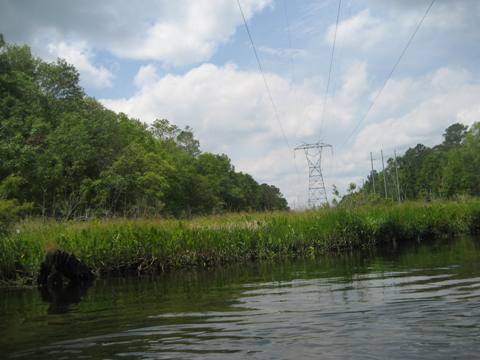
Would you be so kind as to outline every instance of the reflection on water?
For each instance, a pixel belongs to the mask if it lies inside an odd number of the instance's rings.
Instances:
[[[243,265],[209,271],[174,273],[151,278],[134,278],[97,281],[80,302],[69,302],[66,312],[49,314],[49,304],[44,303],[34,289],[5,289],[0,291],[0,351],[8,357],[24,359],[39,358],[57,359],[150,358],[254,358],[391,359],[432,359],[477,358],[480,348],[480,251],[474,240],[466,238],[450,244],[402,250],[399,254],[382,255],[357,253],[306,261]]]
[[[51,314],[59,314],[68,312],[71,304],[78,304],[86,294],[88,289],[92,286],[93,282],[89,281],[88,282],[76,283],[71,282],[66,285],[56,286],[44,286],[38,288],[42,300],[50,304],[48,311]]]

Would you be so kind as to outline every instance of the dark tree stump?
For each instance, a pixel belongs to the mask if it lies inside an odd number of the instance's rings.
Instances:
[[[43,286],[47,286],[50,288],[63,288],[64,279],[68,280],[69,284],[80,284],[90,282],[94,279],[95,276],[91,270],[73,254],[69,254],[60,250],[57,250],[53,252],[48,252],[40,268],[40,272],[37,279],[38,285]]]

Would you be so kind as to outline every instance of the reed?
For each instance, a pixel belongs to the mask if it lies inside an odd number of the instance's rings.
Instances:
[[[0,238],[0,280],[29,282],[35,277],[46,250],[55,248],[74,253],[99,274],[118,273],[143,273],[190,267],[205,267],[234,262],[285,257],[312,256],[323,253],[378,246],[388,246],[395,247],[404,242],[446,238],[462,234],[480,232],[480,201],[471,200],[467,202],[406,203],[392,206],[367,206],[351,209],[332,208],[315,211],[231,214],[186,220],[130,220],[126,219],[96,220],[85,222],[62,222],[30,220],[17,224],[10,233]]]

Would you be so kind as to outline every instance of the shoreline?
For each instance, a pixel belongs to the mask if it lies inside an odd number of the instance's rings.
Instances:
[[[42,222],[38,220],[29,220],[17,225],[10,234],[0,239],[0,286],[35,286],[35,279],[46,250],[58,249],[72,253],[82,260],[100,277],[111,275],[117,276],[154,273],[193,268],[205,268],[246,261],[303,257],[310,257],[349,250],[385,247],[394,249],[400,244],[413,241],[420,243],[428,240],[447,238],[467,234],[478,234],[480,230],[480,199],[461,202],[408,202],[398,205],[372,205],[349,209],[341,208],[320,209],[316,211],[230,214],[198,218],[191,220],[126,219],[98,220],[83,222]]]

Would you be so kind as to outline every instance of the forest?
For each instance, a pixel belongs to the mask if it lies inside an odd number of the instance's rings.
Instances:
[[[366,200],[374,198],[385,198],[396,201],[413,200],[433,200],[437,199],[454,200],[460,197],[480,197],[480,123],[476,122],[469,127],[459,123],[455,123],[448,127],[443,134],[443,140],[441,144],[431,147],[420,144],[408,149],[403,155],[388,159],[384,171],[373,171],[367,178],[363,186],[357,192],[355,184],[350,184],[349,193],[342,201],[347,203],[351,200]],[[387,191],[385,192],[385,182]]]
[[[116,113],[107,109],[96,100],[86,95],[79,83],[79,73],[73,66],[60,59],[55,62],[46,62],[33,56],[28,46],[8,45],[0,35],[0,217],[9,218],[21,212],[36,216],[64,219],[76,219],[100,217],[190,217],[194,215],[247,211],[286,210],[288,204],[276,186],[258,183],[248,174],[236,171],[227,155],[202,152],[199,143],[190,127],[180,128],[165,119],[158,119],[150,125],[121,113]]]

